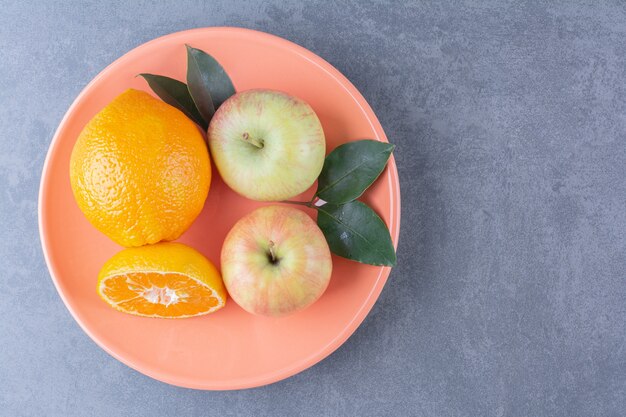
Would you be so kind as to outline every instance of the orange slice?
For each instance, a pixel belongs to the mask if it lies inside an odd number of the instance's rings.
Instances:
[[[154,245],[124,249],[106,262],[99,274],[97,291],[101,298],[112,307],[123,312],[146,317],[183,318],[208,314],[216,311],[225,306],[227,294],[220,275],[215,266],[196,250],[179,243],[160,243]]]

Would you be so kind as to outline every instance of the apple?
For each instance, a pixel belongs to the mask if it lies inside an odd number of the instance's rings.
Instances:
[[[330,250],[322,232],[313,220],[303,211],[289,207],[274,205],[259,208],[240,219],[229,232],[224,242],[221,253],[221,266],[223,280],[232,299],[245,310],[253,314],[269,316],[284,316],[308,307],[320,297],[328,286],[332,270],[332,264]]]
[[[262,201],[279,201],[293,197],[307,190],[314,182],[320,174],[325,159],[325,137],[320,121],[310,105],[300,99],[279,91],[263,89],[256,89],[240,92],[230,97],[217,110],[210,123],[207,134],[211,155],[222,178],[228,186],[240,194],[250,199]]]

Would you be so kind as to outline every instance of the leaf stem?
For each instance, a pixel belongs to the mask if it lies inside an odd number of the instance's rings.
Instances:
[[[288,200],[284,200],[280,202],[284,203],[298,205],[302,205],[311,208],[316,208],[312,203],[312,201],[307,202],[297,201]]]

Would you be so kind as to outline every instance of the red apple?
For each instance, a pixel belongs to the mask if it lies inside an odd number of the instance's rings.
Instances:
[[[320,121],[310,105],[300,99],[278,91],[257,89],[240,92],[232,96],[221,105],[211,120],[207,134],[211,155],[222,178],[228,186],[240,194],[248,198],[261,201],[279,201],[291,198],[307,190],[315,181],[319,175],[323,166],[325,155],[325,137]]]
[[[223,280],[232,299],[245,310],[254,314],[270,316],[284,316],[306,308],[317,300],[327,288],[332,270],[332,264],[330,250],[322,232],[313,220],[304,212],[294,208],[276,205],[259,208],[239,220],[227,235],[222,248],[221,257],[221,265]]]

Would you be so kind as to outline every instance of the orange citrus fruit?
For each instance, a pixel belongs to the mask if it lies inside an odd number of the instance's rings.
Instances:
[[[129,89],[116,98],[88,122],[79,136],[72,153],[70,163],[70,177],[73,193],[80,209],[95,227],[114,241],[124,246],[139,246],[178,238],[191,224],[202,210],[210,187],[211,169],[207,148],[202,136],[195,124],[180,111],[144,92]]]
[[[221,276],[215,266],[201,254],[188,246],[178,243],[160,243],[141,247],[124,249],[106,262],[99,274],[97,290],[101,298],[115,309],[123,312],[141,316],[167,318],[183,318],[211,313],[225,306],[227,295]]]

